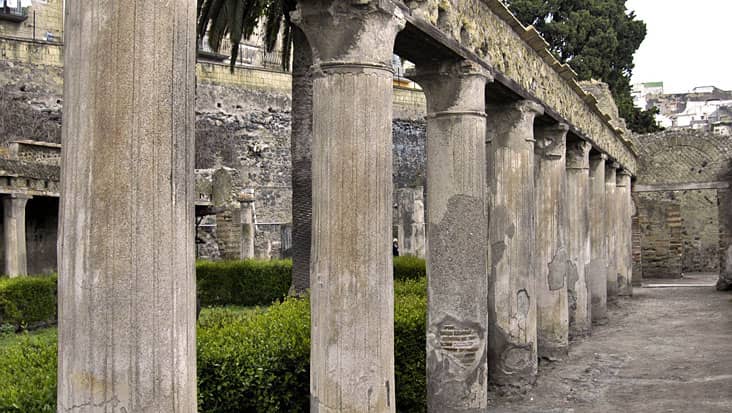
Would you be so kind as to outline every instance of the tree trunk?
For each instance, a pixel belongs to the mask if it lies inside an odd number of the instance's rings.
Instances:
[[[293,27],[293,49],[291,133],[292,185],[292,256],[293,262],[291,295],[302,295],[310,286],[310,265],[312,202],[312,184],[311,155],[312,129],[312,95],[313,91],[311,71],[312,59],[312,53],[305,35],[299,28]]]

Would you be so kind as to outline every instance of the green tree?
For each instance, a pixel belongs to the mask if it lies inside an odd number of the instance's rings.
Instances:
[[[198,35],[201,40],[208,33],[208,42],[212,49],[218,52],[221,46],[222,39],[228,35],[232,46],[230,51],[231,68],[233,72],[241,41],[251,36],[259,24],[263,21],[265,32],[265,48],[271,52],[275,48],[279,33],[283,33],[283,68],[288,69],[292,53],[292,83],[293,87],[291,119],[292,199],[292,255],[293,261],[291,294],[301,295],[309,288],[312,205],[311,170],[312,114],[312,75],[310,69],[312,58],[310,47],[303,32],[291,24],[288,14],[296,8],[296,0],[198,0]]]
[[[626,9],[626,0],[509,0],[507,2],[512,12],[523,22],[534,26],[544,37],[550,45],[550,49],[561,62],[570,64],[581,80],[598,79],[608,84],[618,107],[621,116],[626,119],[631,130],[638,132],[659,130],[652,113],[634,107],[631,92],[631,77],[634,66],[633,57],[646,35],[646,24]]]

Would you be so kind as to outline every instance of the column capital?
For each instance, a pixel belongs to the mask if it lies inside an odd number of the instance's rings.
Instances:
[[[534,147],[535,154],[546,160],[559,160],[565,157],[566,147],[566,137],[570,127],[564,123],[543,126],[539,126],[535,128],[535,135],[536,143]]]
[[[605,162],[609,159],[608,155],[603,153],[598,153],[600,154],[595,154],[590,156],[590,160],[595,161],[605,161]]]
[[[616,186],[619,187],[630,187],[631,175],[628,171],[624,169],[621,169],[617,171],[616,178]]]
[[[397,33],[405,26],[405,20],[401,11],[394,2],[387,0],[299,0],[295,11],[291,12],[291,21],[305,33],[313,53],[313,71],[316,76],[329,72],[354,72],[384,71],[393,73],[392,62],[393,46]]]
[[[589,153],[592,147],[592,145],[588,142],[583,140],[579,140],[567,144],[566,155],[567,169],[579,169],[586,170],[590,168],[590,163]]]
[[[539,104],[530,100],[522,100],[502,105],[486,105],[486,111],[489,119],[488,126],[490,131],[487,135],[487,143],[496,144],[503,147],[512,147],[525,141],[530,142],[535,142],[533,130],[535,117],[544,113],[544,108]],[[498,129],[504,133],[497,133]]]
[[[428,117],[469,115],[485,117],[485,84],[493,81],[492,75],[482,67],[472,62],[461,60],[447,60],[425,65],[421,65],[407,73],[407,77],[416,82],[423,88],[426,96]]]

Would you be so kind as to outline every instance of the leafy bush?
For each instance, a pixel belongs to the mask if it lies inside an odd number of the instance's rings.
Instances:
[[[276,260],[270,261],[248,260],[240,261],[199,261],[196,265],[198,295],[203,306],[240,305],[244,306],[267,305],[274,301],[282,299],[287,295],[291,282],[292,264],[290,260]]]
[[[55,322],[57,310],[57,276],[42,276],[7,278],[0,279],[0,325],[11,325],[17,329],[25,328],[39,324]]]
[[[308,411],[309,377],[309,345],[310,341],[309,318],[309,303],[305,300],[289,299],[284,302],[274,304],[265,312],[255,316],[243,317],[225,310],[211,313],[201,320],[198,332],[198,358],[199,410],[203,412],[304,412]]]
[[[229,307],[205,309],[201,314],[197,333],[199,406],[200,412],[307,412],[309,407],[310,304],[307,299],[288,299],[281,303],[276,303],[265,309],[246,309]],[[11,344],[0,336],[0,405],[0,412],[55,411],[56,373],[56,329],[49,329],[37,336],[12,335]],[[404,413],[426,412],[425,362],[426,279],[395,282],[395,355],[397,411]]]
[[[0,412],[56,412],[56,367],[57,359],[56,328],[45,330],[39,334],[30,335],[26,333],[5,338],[0,337],[0,392]]]
[[[426,412],[426,321],[427,302],[426,291],[426,278],[414,280],[395,283],[395,318],[394,322],[395,336],[395,364],[396,398],[397,410],[401,413],[419,413]]]
[[[424,259],[411,256],[400,256],[398,257],[394,257],[394,279],[402,281],[405,280],[417,280],[426,277],[426,264]]]

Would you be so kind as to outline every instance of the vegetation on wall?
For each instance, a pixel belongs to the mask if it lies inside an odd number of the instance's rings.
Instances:
[[[634,106],[631,94],[631,81],[634,55],[647,35],[645,22],[637,19],[633,12],[626,9],[626,0],[508,0],[506,2],[513,13],[526,25],[533,25],[542,35],[550,45],[550,49],[561,62],[570,64],[578,74],[580,80],[598,79],[608,84],[618,107],[620,115],[626,119],[629,128],[635,132],[646,133],[661,130],[654,118],[654,110],[641,110]]]

